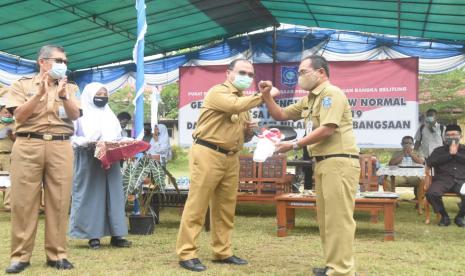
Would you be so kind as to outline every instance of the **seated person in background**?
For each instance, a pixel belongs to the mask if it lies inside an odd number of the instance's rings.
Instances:
[[[122,130],[121,132],[121,136],[124,137],[130,137],[130,130],[128,134],[128,130],[126,128],[128,124],[131,120],[131,115],[127,112],[120,112],[117,116],[118,119]]]
[[[465,227],[465,195],[459,193],[465,181],[465,146],[458,143],[462,136],[460,126],[454,124],[446,126],[444,145],[435,149],[427,160],[427,166],[434,168],[434,173],[431,185],[427,190],[426,197],[429,202],[433,207],[435,211],[441,215],[441,219],[438,226],[447,226],[451,223],[448,214],[445,209],[442,198],[444,193],[449,192],[459,194],[461,198],[461,203],[459,207],[459,212],[453,221],[460,227]]]
[[[418,152],[413,149],[414,143],[413,137],[409,136],[404,136],[401,142],[402,150],[394,153],[389,161],[389,165],[393,166],[402,165],[414,165],[414,163],[420,164],[424,164],[424,159],[421,153]],[[417,198],[417,188],[421,181],[420,177],[412,176],[407,177],[405,176],[397,176],[395,179],[396,186],[410,187],[414,187],[415,200]],[[389,184],[389,190],[391,190],[390,183]]]
[[[83,239],[88,239],[89,249],[100,249],[100,238],[111,235],[110,245],[117,247],[129,247],[132,243],[122,237],[128,234],[125,211],[125,202],[121,169],[119,162],[113,163],[108,170],[103,169],[99,160],[94,157],[94,149],[93,144],[97,141],[116,141],[121,139],[121,130],[120,123],[108,104],[108,92],[103,84],[94,82],[86,85],[81,95],[82,117],[75,121],[75,134],[72,139],[74,151],[74,174],[72,192],[72,201],[70,218],[69,235],[74,238]]]
[[[3,102],[0,102],[0,170],[10,172],[10,159],[11,151],[15,138],[13,132],[14,124],[14,120],[12,114],[8,110]],[[10,198],[10,193],[11,187],[7,187],[5,191],[4,199],[3,203],[5,211],[11,211]]]
[[[159,155],[162,166],[166,166],[166,162],[170,160],[172,155],[167,127],[162,124],[157,124],[159,125],[154,125],[153,130],[153,136],[150,142],[151,147],[147,152],[147,154],[152,155]]]

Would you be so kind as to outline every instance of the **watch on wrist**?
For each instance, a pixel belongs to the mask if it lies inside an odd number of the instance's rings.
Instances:
[[[297,150],[301,148],[299,146],[296,140],[295,142],[293,142],[292,146],[293,150]]]
[[[69,98],[69,96],[67,95],[65,96],[59,96],[59,99],[64,100],[68,100]]]

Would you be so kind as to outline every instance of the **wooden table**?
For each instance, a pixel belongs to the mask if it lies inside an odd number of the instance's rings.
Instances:
[[[277,237],[283,237],[287,236],[287,229],[292,229],[295,225],[295,209],[316,209],[316,196],[301,196],[297,194],[284,194],[276,197],[277,219]],[[376,214],[380,211],[384,212],[384,241],[394,241],[394,214],[397,199],[385,198],[356,198],[355,203],[355,210],[368,211],[372,214]]]

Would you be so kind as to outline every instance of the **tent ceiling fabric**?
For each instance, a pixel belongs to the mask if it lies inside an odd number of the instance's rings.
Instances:
[[[465,42],[465,3],[459,4],[464,1],[444,0],[351,0],[261,0],[146,0],[146,8],[148,31],[145,40],[145,56],[204,44],[208,42],[285,23],[316,27],[406,36],[422,37],[434,40],[452,40]],[[132,0],[109,1],[103,0],[3,0],[0,4],[0,51],[34,60],[40,46],[51,43],[65,46],[72,70],[87,68],[131,59],[137,31],[135,2]]]
[[[437,40],[454,40],[465,41],[465,2],[457,0],[380,0],[373,1],[365,0],[333,0],[329,1],[313,0],[263,0],[262,3],[279,22],[305,26],[358,31],[364,32],[419,37]]]

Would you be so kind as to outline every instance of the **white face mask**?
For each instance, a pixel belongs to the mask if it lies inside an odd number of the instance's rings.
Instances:
[[[316,87],[319,81],[319,79],[315,74],[315,72],[314,72],[309,75],[305,75],[299,76],[298,81],[299,86],[305,90],[310,91]]]
[[[253,78],[251,78],[246,75],[242,75],[236,74],[233,82],[232,83],[237,89],[242,90],[249,88],[253,81]]]
[[[52,67],[49,71],[49,75],[54,79],[61,79],[65,77],[66,75],[67,69],[67,65],[64,63],[58,63],[54,62],[52,65]]]

